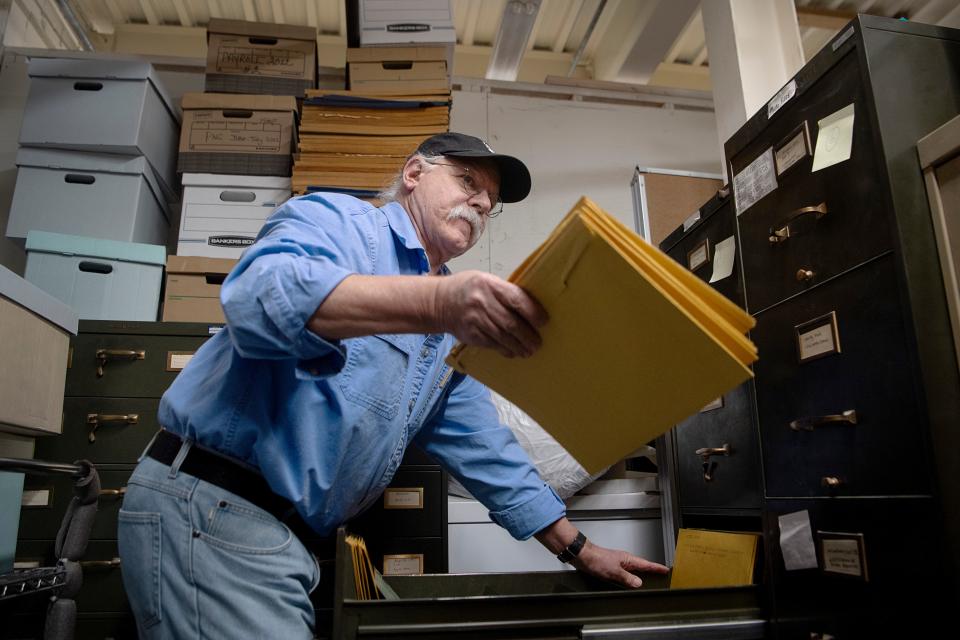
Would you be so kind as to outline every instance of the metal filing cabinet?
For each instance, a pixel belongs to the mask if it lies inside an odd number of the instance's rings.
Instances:
[[[761,488],[758,438],[755,424],[752,382],[748,381],[727,393],[678,425],[672,432],[672,447],[675,457],[677,497],[681,527],[733,528],[758,531],[760,526]],[[741,257],[736,242],[736,219],[729,189],[723,188],[660,244],[660,249],[740,307],[744,306],[743,283],[740,270]],[[730,272],[726,272],[723,265],[729,259]],[[717,517],[724,518],[722,525],[717,526]]]
[[[79,334],[72,339],[67,373],[62,436],[37,439],[36,458],[68,462],[87,458],[98,467],[102,488],[98,510],[87,551],[82,562],[84,584],[77,598],[78,612],[76,638],[132,637],[135,627],[122,586],[120,561],[117,546],[117,518],[128,479],[141,453],[158,429],[157,414],[160,397],[199,346],[220,328],[217,324],[102,321],[80,321]],[[52,566],[54,541],[72,492],[69,479],[36,475],[26,481],[17,552],[17,562]],[[44,601],[38,601],[18,615],[11,626],[21,638],[41,632]]]
[[[761,355],[754,368],[765,489],[764,532],[778,635],[785,638],[836,637],[890,637],[947,614],[947,603],[957,602],[956,526],[944,529],[944,522],[956,524],[956,484],[938,452],[957,448],[960,387],[935,241],[915,147],[917,139],[960,111],[960,31],[865,16],[856,18],[725,144],[737,211],[747,308],[758,320],[752,335]],[[786,571],[782,550],[790,541],[781,539],[780,516],[806,510],[816,559],[814,568]]]

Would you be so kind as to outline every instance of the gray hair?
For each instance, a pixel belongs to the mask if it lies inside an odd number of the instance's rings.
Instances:
[[[403,168],[401,168],[392,178],[389,184],[381,191],[377,195],[378,199],[384,204],[396,201],[401,193],[403,188]],[[417,159],[424,167],[423,172],[428,171],[435,163],[440,162],[444,159],[444,155],[427,156],[418,152],[414,152],[405,161],[403,167],[411,159]]]

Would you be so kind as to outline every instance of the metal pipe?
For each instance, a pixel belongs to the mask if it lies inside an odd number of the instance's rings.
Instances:
[[[31,474],[66,474],[76,477],[83,477],[89,473],[89,467],[82,465],[78,465],[63,463],[49,462],[38,460],[7,458],[0,458],[0,471]]]
[[[573,74],[581,58],[590,39],[598,21],[605,7],[607,0],[601,0],[593,15],[576,53],[573,58],[569,69],[566,75],[569,77]]]
[[[57,0],[56,4],[73,34],[81,44],[84,51],[94,51],[94,46],[87,36],[83,26],[67,0]]]

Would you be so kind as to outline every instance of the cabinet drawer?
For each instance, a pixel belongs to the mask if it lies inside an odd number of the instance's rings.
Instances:
[[[19,536],[20,540],[47,540],[56,538],[63,517],[74,494],[72,478],[64,476],[45,476],[27,475],[24,482],[24,504],[21,508],[20,517]],[[91,539],[117,540],[117,515],[121,506],[127,482],[133,470],[129,468],[119,470],[98,468],[101,487],[101,494],[95,519],[90,535]]]
[[[776,189],[745,210],[742,203],[738,209],[747,303],[749,309],[755,313],[880,254],[893,246],[889,217],[889,195],[880,164],[881,152],[874,131],[856,55],[851,52],[807,90],[803,99],[789,102],[759,137],[731,160],[731,171],[734,176],[772,147],[775,151],[803,133],[804,127],[809,131],[809,154],[778,176]],[[855,107],[850,159],[811,173],[818,134],[818,121],[851,104]]]
[[[666,252],[669,256],[706,282],[710,282],[717,267],[717,257],[718,245],[727,241],[723,250],[731,243],[735,246],[733,269],[730,275],[710,284],[713,288],[739,306],[744,306],[742,281],[740,277],[740,261],[739,250],[736,246],[735,216],[733,210],[732,199],[728,198],[714,211],[698,223],[674,246]]]
[[[679,501],[681,508],[715,508],[760,509],[760,483],[759,450],[752,406],[753,400],[748,382],[722,396],[722,406],[698,412],[676,427],[676,443],[678,467]],[[720,449],[726,448],[730,453],[722,454],[718,451],[704,459],[705,449]]]
[[[446,573],[448,566],[446,537],[423,538],[381,537],[372,536],[365,538],[372,562],[379,571],[388,575],[402,575],[422,573]]]
[[[187,360],[207,338],[207,336],[113,334],[87,334],[81,333],[71,343],[71,355],[66,382],[66,396],[134,397],[147,398],[159,398],[170,385]]]
[[[76,598],[78,612],[129,612],[129,607],[122,584],[120,561],[116,540],[91,540],[81,562],[83,571],[83,584]],[[26,562],[37,563],[36,566],[54,566],[56,562],[54,555],[54,540],[24,540],[17,543],[16,562]],[[41,598],[36,608],[41,611],[45,609],[47,603]]]
[[[64,402],[64,422],[62,435],[48,438],[38,438],[36,444],[36,458],[62,462],[72,462],[79,459],[87,459],[96,465],[107,464],[132,464],[136,462],[150,440],[159,429],[157,418],[159,400],[140,398],[92,397],[67,397]]]
[[[924,463],[925,447],[921,426],[926,420],[919,403],[896,284],[893,255],[886,255],[805,294],[760,314],[752,336],[761,356],[754,368],[767,497],[788,497],[843,495],[907,495],[930,494],[930,467]],[[837,478],[838,487],[824,486],[825,478]]]
[[[365,512],[353,521],[350,527],[361,535],[373,535],[380,536],[387,532],[390,536],[406,537],[427,537],[444,535],[446,524],[445,512],[446,504],[446,488],[441,470],[407,470],[400,468],[381,498]]]

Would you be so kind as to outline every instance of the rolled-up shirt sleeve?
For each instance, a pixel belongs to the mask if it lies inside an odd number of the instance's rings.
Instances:
[[[234,347],[241,356],[260,359],[296,359],[305,363],[302,368],[318,375],[335,373],[343,366],[344,352],[339,342],[325,340],[308,329],[307,322],[330,293],[347,276],[357,273],[370,273],[373,262],[373,228],[368,216],[356,216],[363,211],[346,209],[333,200],[317,197],[292,199],[282,206],[267,220],[256,241],[244,254],[226,279],[221,289],[221,301]]]
[[[541,477],[509,428],[502,425],[485,386],[467,376],[451,393],[443,410],[422,428],[415,441],[437,459],[490,511],[490,518],[519,540],[525,540],[565,515],[565,504]]]

